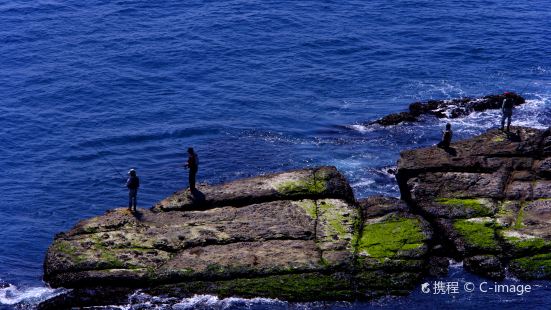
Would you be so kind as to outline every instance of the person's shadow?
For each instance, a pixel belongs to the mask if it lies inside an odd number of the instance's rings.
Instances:
[[[519,142],[521,141],[520,132],[518,131],[515,133],[508,131],[506,132],[505,132],[507,136],[507,139],[513,142]]]
[[[457,152],[456,149],[450,146],[446,147],[438,145],[437,146],[437,147],[443,150],[451,156],[457,156]]]
[[[457,150],[455,148],[451,147],[448,147],[443,149],[450,155],[453,156],[457,156]]]
[[[202,192],[195,188],[196,189],[191,190],[191,196],[190,194],[191,202],[192,200],[194,206],[199,207],[203,205],[205,201],[205,196]]]
[[[131,214],[139,221],[141,221],[143,218],[143,214],[144,213],[140,212],[137,208],[136,211],[131,211]]]

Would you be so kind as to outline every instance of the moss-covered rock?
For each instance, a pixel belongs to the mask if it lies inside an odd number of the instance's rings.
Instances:
[[[305,195],[303,196],[312,195],[317,195],[324,192],[326,189],[326,185],[324,181],[316,179],[314,176],[299,180],[295,180],[285,181],[277,185],[276,190],[283,195]]]
[[[316,236],[318,246],[321,252],[322,262],[329,268],[335,267],[340,265],[349,266],[353,265],[354,253],[354,248],[353,241],[355,230],[355,223],[359,218],[359,213],[357,207],[347,204],[344,200],[331,199],[317,200],[317,216]]]
[[[357,257],[358,284],[367,295],[374,296],[378,294],[400,294],[409,289],[427,269],[429,243],[432,237],[432,230],[426,221],[410,212],[408,206],[396,199],[384,197],[371,197],[358,202],[361,208],[363,220],[358,229],[358,235],[354,238],[355,249]]]
[[[442,243],[456,259],[463,259],[466,268],[473,272],[495,278],[502,277],[509,262],[514,270],[541,270],[537,268],[528,268],[532,262],[537,265],[545,261],[538,258],[550,253],[551,231],[549,227],[551,223],[551,182],[546,171],[551,155],[547,142],[551,140],[551,132],[531,128],[515,127],[511,133],[504,133],[498,130],[492,130],[467,140],[453,142],[449,150],[431,147],[402,152],[397,171],[397,178],[402,196],[419,212],[429,219],[442,237]],[[537,277],[546,277],[546,272],[540,272]]]
[[[361,237],[358,242],[357,249],[359,255],[375,258],[382,260],[398,257],[417,257],[416,252],[425,246],[428,236],[423,233],[423,228],[419,220],[415,218],[406,218],[392,215],[387,217],[369,221],[364,224]]]
[[[532,256],[518,258],[511,260],[511,270],[517,277],[525,279],[549,279],[551,276],[551,253],[545,253],[543,254],[539,254]]]
[[[214,294],[223,297],[239,296],[251,298],[255,297],[276,298],[292,301],[313,300],[344,300],[356,295],[350,276],[343,273],[335,273],[330,275],[317,273],[305,273],[299,274],[276,275],[264,277],[242,278],[220,281],[194,281],[163,285],[145,291],[156,295],[160,294],[179,297],[186,296],[191,296],[199,292],[203,292],[209,294]]]
[[[442,207],[448,209],[441,213],[446,214],[450,214],[454,218],[465,218],[487,216],[492,216],[495,212],[495,204],[491,200],[482,198],[436,198],[435,203]]]
[[[496,225],[492,219],[488,218],[471,218],[473,219],[458,220],[454,221],[453,226],[464,240],[470,252],[482,251],[488,253],[497,252],[501,249],[497,240],[495,231]]]
[[[515,256],[519,256],[532,255],[539,253],[543,253],[551,251],[551,241],[531,235],[522,233],[517,230],[511,229],[499,231],[500,236],[508,248],[513,252]]]

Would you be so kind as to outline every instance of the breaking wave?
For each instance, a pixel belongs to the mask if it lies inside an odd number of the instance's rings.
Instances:
[[[63,293],[67,291],[64,289],[53,289],[45,287],[18,287],[12,284],[6,284],[4,288],[0,288],[0,309],[10,306],[9,308],[26,309],[34,309],[39,303]]]

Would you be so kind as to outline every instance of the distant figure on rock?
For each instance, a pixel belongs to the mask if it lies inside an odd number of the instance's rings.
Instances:
[[[451,129],[451,124],[447,122],[445,131],[443,131],[443,133],[442,140],[436,145],[440,148],[447,149],[451,146],[450,145],[452,138],[453,133]]]
[[[128,206],[129,210],[135,212],[137,207],[137,194],[139,186],[140,185],[139,178],[137,177],[135,169],[130,169],[128,173],[129,177],[128,177],[126,185],[129,191],[129,204]]]
[[[501,128],[502,132],[504,129],[505,121],[507,118],[507,127],[506,131],[509,132],[513,110],[514,104],[514,100],[511,96],[510,97],[511,93],[507,92],[505,94],[504,92],[505,98],[503,101],[501,111],[502,111]]]
[[[195,183],[196,185],[196,176],[198,169],[198,157],[193,148],[189,146],[188,151],[188,159],[187,164],[184,166],[189,169],[189,187],[192,192],[196,190]]]

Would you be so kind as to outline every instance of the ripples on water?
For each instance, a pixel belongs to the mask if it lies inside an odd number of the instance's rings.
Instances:
[[[387,170],[395,165],[400,150],[435,144],[445,123],[428,117],[420,123],[385,128],[362,125],[383,115],[404,110],[412,101],[484,95],[509,90],[521,92],[530,102],[515,113],[516,124],[546,128],[550,122],[550,3],[540,0],[524,3],[464,1],[273,1],[232,0],[208,1],[122,1],[14,0],[0,3],[0,122],[2,129],[0,136],[1,201],[0,206],[0,277],[9,287],[0,290],[0,304],[8,305],[54,294],[41,284],[42,258],[55,233],[69,228],[82,219],[126,203],[122,177],[128,168],[136,167],[144,185],[140,193],[141,206],[148,206],[187,184],[183,165],[186,147],[193,145],[201,157],[200,181],[217,183],[267,172],[325,164],[337,166],[349,179],[358,197],[376,194],[398,195],[397,185]],[[498,112],[486,112],[451,121],[457,138],[470,137],[498,124]]]

